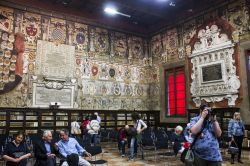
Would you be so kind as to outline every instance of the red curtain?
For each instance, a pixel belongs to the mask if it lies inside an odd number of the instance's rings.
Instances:
[[[173,73],[172,73],[168,75],[168,115],[171,116],[175,114],[175,90],[174,81],[174,77]]]
[[[184,116],[186,113],[185,91],[185,79],[184,70],[183,68],[180,70],[175,70],[167,71],[167,84],[168,89],[167,91],[168,95],[167,99],[168,107],[168,116],[178,115],[179,116]]]

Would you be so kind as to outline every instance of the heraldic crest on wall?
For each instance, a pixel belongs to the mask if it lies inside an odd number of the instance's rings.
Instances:
[[[208,26],[204,29],[199,30],[197,35],[198,39],[194,42],[192,53],[189,57],[192,64],[192,68],[191,79],[192,79],[190,91],[194,102],[198,107],[203,99],[208,102],[220,102],[227,98],[228,106],[234,106],[235,102],[238,97],[239,89],[241,84],[240,83],[239,78],[236,74],[236,69],[234,57],[234,51],[235,43],[229,39],[228,34],[224,33],[219,29],[217,25],[213,24],[213,25]]]

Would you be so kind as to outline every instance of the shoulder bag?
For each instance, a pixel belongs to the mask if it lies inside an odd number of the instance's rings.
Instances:
[[[78,128],[76,123],[78,122],[75,122],[75,126],[73,128],[73,134],[79,135],[80,133],[81,135],[81,131],[80,128]]]
[[[229,154],[238,154],[239,153],[239,149],[236,143],[234,140],[232,141],[228,149],[228,152]],[[235,144],[235,146],[232,146],[232,142]],[[236,147],[235,146],[236,146]]]
[[[192,165],[194,163],[194,159],[195,157],[193,149],[192,149],[195,143],[200,135],[203,131],[205,127],[204,123],[203,126],[200,132],[195,136],[194,140],[190,146],[189,149],[183,151],[181,155],[181,161],[185,163],[187,165]]]

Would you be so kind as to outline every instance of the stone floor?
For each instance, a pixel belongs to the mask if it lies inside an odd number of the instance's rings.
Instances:
[[[108,165],[111,166],[183,166],[184,164],[180,162],[179,157],[169,156],[170,157],[159,156],[159,155],[155,158],[153,151],[146,151],[144,160],[141,160],[140,157],[137,158],[133,161],[128,161],[127,157],[121,157],[116,147],[116,143],[107,143],[109,144],[104,144],[102,145],[104,153],[102,157],[104,159],[108,160]],[[245,164],[240,164],[236,162],[232,165],[235,166],[250,166],[250,151],[243,151],[242,160]],[[224,160],[222,165],[225,166],[231,165],[230,162],[230,155],[224,152],[223,156],[223,160]]]
[[[97,156],[97,159],[104,159],[108,161],[108,165],[111,166],[184,166],[184,164],[180,162],[179,157],[180,156],[174,157],[176,156],[169,156],[167,157],[159,155],[155,156],[154,154],[155,154],[153,150],[149,150],[145,151],[145,159],[141,160],[140,156],[133,161],[128,161],[128,157],[121,157],[117,149],[117,143],[102,143],[101,145],[103,149],[103,154]],[[250,151],[245,151],[244,149],[242,156],[242,160],[245,164],[240,164],[236,162],[233,166],[250,166]],[[223,166],[227,166],[231,165],[230,162],[230,155],[226,153],[223,153]],[[31,162],[27,165],[30,166],[34,165],[34,162],[31,158]],[[3,162],[0,162],[0,166],[4,166]],[[163,151],[166,152],[166,150]],[[222,150],[222,151],[226,152],[223,150]]]

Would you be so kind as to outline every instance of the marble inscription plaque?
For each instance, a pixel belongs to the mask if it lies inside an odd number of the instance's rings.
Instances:
[[[215,65],[203,66],[202,69],[202,79],[203,83],[207,82],[216,81],[222,80],[222,73],[221,64],[213,64]]]
[[[74,90],[74,86],[66,86],[62,89],[59,90],[55,89],[49,89],[41,85],[39,85],[35,84],[34,89],[33,104],[34,107],[49,107],[51,101],[52,102],[60,102],[61,104],[62,105],[58,108],[73,108],[73,102]]]

